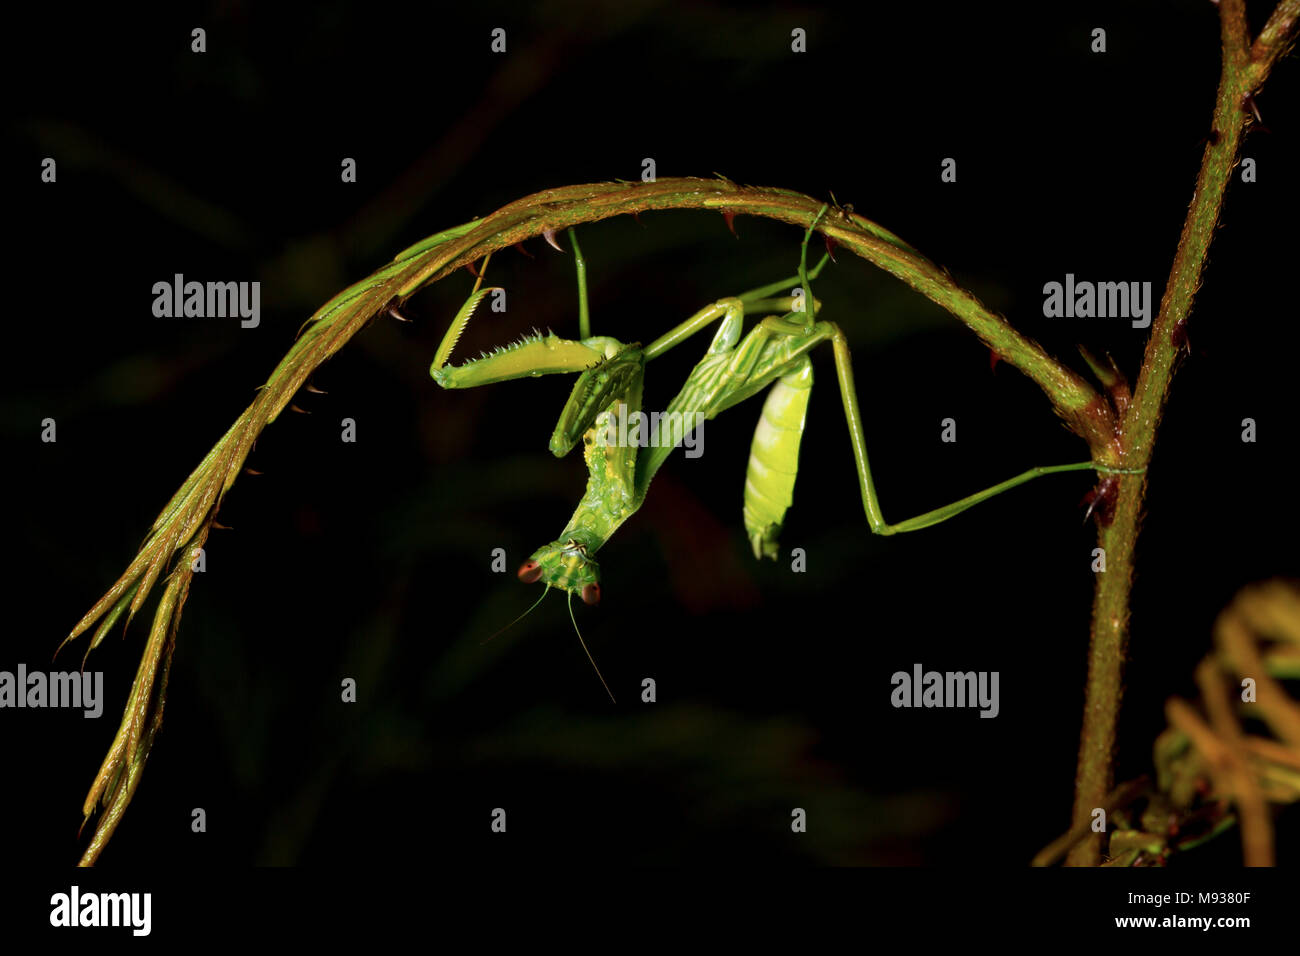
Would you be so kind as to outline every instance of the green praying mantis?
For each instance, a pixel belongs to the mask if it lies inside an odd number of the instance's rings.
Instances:
[[[830,206],[823,205],[802,239],[797,275],[712,303],[646,346],[591,334],[584,261],[574,233],[569,230],[578,278],[580,339],[534,334],[459,366],[447,365],[453,348],[477,307],[495,288],[481,288],[486,259],[471,294],[453,320],[436,353],[429,372],[442,388],[466,388],[549,374],[579,374],[550,440],[551,453],[562,458],[582,439],[588,475],[586,491],[558,539],[537,549],[517,572],[521,581],[565,591],[574,625],[572,599],[576,593],[589,606],[601,601],[600,572],[595,554],[644,502],[652,479],[682,438],[682,421],[706,421],[770,387],[751,447],[744,492],[743,522],[756,558],[779,556],[778,538],[792,498],[813,375],[810,352],[821,343],[830,342],[866,516],[871,532],[888,536],[938,524],[985,500],[1043,475],[1084,470],[1121,471],[1092,461],[1035,468],[952,503],[901,522],[889,523],[883,517],[869,465],[848,344],[838,324],[816,318],[822,304],[813,298],[811,284],[830,258],[829,251],[811,271],[807,266],[808,241]],[[720,323],[708,349],[666,411],[673,434],[640,453],[639,442],[611,443],[611,418],[639,412],[646,364],[716,322]],[[747,315],[762,316],[742,339]]]

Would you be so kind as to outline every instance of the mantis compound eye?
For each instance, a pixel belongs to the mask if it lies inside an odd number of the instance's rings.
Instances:
[[[588,605],[595,605],[599,603],[601,596],[601,589],[598,583],[593,582],[585,586],[581,595],[584,602]]]
[[[519,579],[524,583],[534,583],[540,578],[542,571],[539,563],[535,560],[529,560],[519,567],[517,574]]]

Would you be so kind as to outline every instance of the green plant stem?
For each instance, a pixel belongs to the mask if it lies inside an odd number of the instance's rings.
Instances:
[[[553,234],[571,226],[626,214],[668,209],[712,209],[730,215],[745,214],[775,219],[806,229],[812,225],[823,202],[788,190],[740,186],[725,179],[668,178],[650,182],[622,182],[563,187],[527,196],[478,221],[474,229],[438,248],[439,255],[410,272],[398,289],[402,298],[491,252],[549,232]],[[864,217],[836,210],[815,227],[836,244],[872,262],[926,296],[971,328],[1002,360],[1022,371],[1040,386],[1068,427],[1095,449],[1104,449],[1115,428],[1112,410],[1086,380],[1047,354],[1038,344],[1020,334],[1002,317],[989,310],[942,269],[892,234]]]
[[[1004,361],[1025,373],[1043,389],[1057,414],[1088,443],[1098,464],[1110,466],[1116,417],[1104,398],[1083,378],[1054,359],[959,286],[948,273],[879,225],[837,207],[827,212],[825,203],[792,191],[740,186],[721,177],[710,180],[680,178],[561,187],[527,196],[487,216],[444,231],[401,252],[394,261],[334,297],[314,314],[252,401],[156,519],[149,536],[128,569],[71,631],[64,645],[101,622],[91,641],[92,649],[123,611],[129,619],[141,608],[168,565],[208,534],[227,492],[237,480],[257,437],[288,405],[318,367],[340,349],[375,316],[395,309],[417,291],[496,251],[540,235],[551,238],[568,227],[621,215],[663,209],[713,210],[730,218],[740,213],[765,217],[821,232],[828,240],[872,262],[945,308],[974,331]],[[163,697],[152,692],[165,650],[163,641],[151,640],[142,657],[131,703],[87,802],[88,812],[108,798],[83,864],[96,861],[130,800],[149,750],[138,729],[159,719]],[[174,635],[181,607],[163,602],[155,616],[154,635],[165,627]]]
[[[1270,69],[1295,36],[1300,0],[1283,0],[1252,47],[1248,38],[1242,0],[1221,0],[1220,10],[1223,58],[1213,126],[1158,315],[1153,321],[1138,382],[1116,435],[1116,456],[1125,468],[1139,470],[1138,474],[1116,476],[1119,484],[1113,522],[1100,528],[1098,546],[1106,551],[1106,571],[1096,576],[1085,705],[1077,769],[1073,823],[1076,828],[1089,820],[1094,808],[1102,806],[1113,785],[1113,761],[1126,655],[1134,553],[1155,437],[1183,340],[1178,334],[1190,311],[1221,210],[1223,196],[1235,166],[1245,125],[1253,114],[1245,98],[1259,89]],[[1092,866],[1101,863],[1101,835],[1090,833],[1067,856],[1067,865]]]
[[[1169,339],[1172,328],[1188,309],[1244,123],[1239,93],[1257,88],[1294,33],[1300,0],[1284,0],[1250,51],[1240,0],[1223,0],[1226,75],[1215,120],[1221,137],[1209,150],[1160,316],[1156,320],[1137,397],[1120,429],[1116,411],[1090,384],[984,306],[947,273],[891,233],[863,217],[836,206],[822,219],[823,202],[788,190],[740,186],[726,179],[668,179],[569,186],[530,195],[483,217],[420,241],[370,276],[340,293],[318,310],[252,401],[156,519],[146,542],[123,575],[70,632],[65,644],[101,622],[90,642],[92,650],[123,612],[130,621],[178,554],[184,563],[173,568],[119,733],[87,799],[87,813],[108,800],[83,863],[94,863],[131,799],[161,717],[167,660],[178,628],[191,549],[201,545],[259,434],[281,413],[314,372],[378,314],[392,310],[422,288],[506,246],[583,223],[651,210],[696,209],[767,217],[818,232],[890,273],[955,315],[1001,358],[1037,383],[1067,426],[1089,444],[1092,460],[1109,468],[1145,467],[1177,346]],[[1120,520],[1101,536],[1113,549],[1117,575],[1104,575],[1094,610],[1094,632],[1079,793],[1107,793],[1118,703],[1118,675],[1123,656],[1132,550],[1145,476],[1123,476],[1121,480]],[[164,685],[153,691],[161,662]]]

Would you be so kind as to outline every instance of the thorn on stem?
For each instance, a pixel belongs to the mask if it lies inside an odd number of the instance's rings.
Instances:
[[[244,468],[244,473],[249,475],[258,476],[262,475],[264,472],[249,467]]]
[[[514,249],[531,259],[536,257],[526,249],[521,241],[513,244]]]
[[[1246,93],[1243,97],[1241,105],[1243,111],[1249,109],[1252,113],[1257,124],[1263,129],[1267,130],[1263,123],[1261,114],[1254,97],[1252,93]]]
[[[840,204],[832,191],[829,191],[831,204],[835,209],[841,220],[848,224],[853,225],[852,216],[854,209],[853,204]]]
[[[1187,331],[1187,318],[1185,317],[1176,322],[1170,333],[1170,342],[1177,352],[1181,351],[1185,349],[1189,355],[1191,351]]]
[[[826,251],[832,262],[837,264],[834,254],[834,250],[838,244],[830,235],[823,233],[823,235]]]
[[[476,279],[480,277],[477,268],[472,260],[467,262],[465,267]]]
[[[327,392],[316,387],[310,383],[308,383],[303,387],[307,392],[315,394],[327,394]]]
[[[1099,526],[1108,527],[1114,520],[1119,488],[1119,475],[1107,474],[1098,485],[1087,493],[1080,503],[1089,505],[1084,517],[1084,524],[1095,512]]]
[[[311,414],[310,412],[299,407],[295,404],[291,403],[289,407],[291,411],[296,412],[302,414]]]
[[[401,322],[409,323],[411,321],[400,314],[395,305],[390,304],[386,309],[387,314],[388,314],[395,319]]]
[[[1263,123],[1262,118],[1253,94],[1246,94],[1241,105],[1244,111],[1248,105],[1252,112],[1254,121],[1254,125],[1258,127],[1260,131],[1271,134],[1271,129]]]
[[[543,229],[543,235],[545,239],[553,248],[562,253],[564,251],[557,242],[555,236],[556,230],[553,228]]]
[[[215,520],[215,518],[211,521],[211,525],[214,529],[225,530],[235,530],[230,526],[225,525]]]
[[[736,213],[730,210],[724,210],[722,214],[728,228],[734,237],[739,238],[734,226],[734,220]]]
[[[989,367],[991,372],[995,371],[997,364],[1002,361],[1002,357],[995,349],[989,349]]]
[[[634,210],[631,214],[633,215],[634,219],[638,225],[644,227],[644,225],[640,223],[639,216],[639,211]]]

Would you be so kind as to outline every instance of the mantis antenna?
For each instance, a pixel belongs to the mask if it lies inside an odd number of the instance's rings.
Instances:
[[[570,598],[577,593],[588,606],[600,603],[600,570],[595,554],[644,501],[655,473],[682,439],[688,421],[707,420],[763,391],[767,396],[753,442],[746,476],[743,517],[755,558],[777,558],[786,511],[791,505],[813,374],[810,351],[830,343],[865,516],[871,531],[882,536],[915,531],[944,521],[981,502],[1043,475],[1086,470],[1109,476],[1133,473],[1095,460],[1033,468],[989,488],[907,520],[890,523],[883,517],[868,459],[862,419],[846,336],[835,322],[820,319],[811,283],[829,260],[829,251],[811,270],[808,265],[808,243],[831,207],[825,203],[803,233],[796,276],[715,301],[645,346],[591,334],[585,260],[573,229],[568,231],[577,273],[580,341],[536,332],[480,358],[449,366],[450,353],[475,308],[492,289],[482,287],[486,257],[469,296],[446,333],[429,371],[442,388],[465,388],[549,374],[577,374],[577,380],[550,440],[551,452],[559,458],[580,445],[588,473],[587,488],[567,526],[555,540],[538,548],[518,570],[520,580],[565,590],[574,631],[612,701],[614,697],[579,631]],[[669,441],[608,440],[616,416],[624,421],[641,414],[643,379],[648,362],[712,325],[716,327],[712,343],[668,408]],[[758,319],[746,334],[743,328],[747,315]]]
[[[572,593],[566,593],[566,601],[574,628],[583,649],[596,672],[598,677],[605,688],[612,702],[616,704],[616,700],[586,645],[576,623],[576,619],[574,615],[571,601]]]
[[[509,623],[481,642],[480,646],[485,645],[496,637],[508,630],[534,610],[548,594],[551,586],[547,585],[537,600],[526,610]]]

